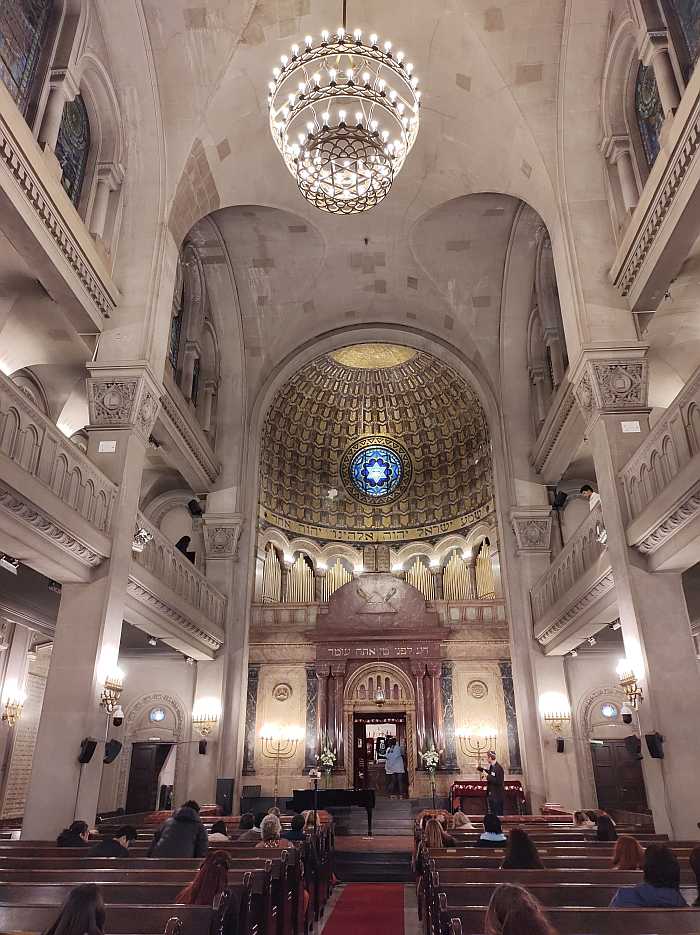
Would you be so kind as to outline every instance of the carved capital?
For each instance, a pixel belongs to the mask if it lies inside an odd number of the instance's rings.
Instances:
[[[518,552],[538,553],[549,552],[550,548],[552,517],[550,507],[531,507],[511,510],[511,522],[516,541]]]
[[[639,53],[639,58],[644,66],[652,65],[656,55],[662,52],[667,52],[670,44],[668,31],[665,29],[651,29],[643,32],[641,39]]]
[[[330,675],[330,664],[317,663],[315,666],[316,676],[320,682],[321,681],[327,679]]]
[[[416,677],[421,677],[425,674],[426,670],[426,666],[425,662],[421,662],[417,660],[412,660],[410,664],[411,673]]]
[[[208,559],[238,559],[238,547],[245,521],[242,514],[205,514],[203,526],[206,553]]]
[[[86,364],[91,376],[87,379],[87,390],[91,429],[136,429],[146,442],[155,424],[160,406],[160,393],[155,380],[145,365],[106,365],[105,364]]]
[[[606,413],[640,411],[647,408],[648,378],[647,345],[639,345],[633,348],[607,349],[584,349],[576,369],[574,380],[576,400],[586,419],[599,412]]]

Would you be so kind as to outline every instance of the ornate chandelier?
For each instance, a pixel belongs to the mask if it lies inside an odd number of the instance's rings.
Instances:
[[[281,67],[274,68],[268,99],[272,136],[303,196],[318,209],[337,214],[355,214],[371,209],[386,197],[416,138],[419,126],[420,94],[412,63],[404,63],[404,52],[392,53],[392,43],[386,40],[380,48],[378,35],[370,35],[368,43],[363,42],[361,30],[346,32],[344,4],[343,25],[334,35],[323,30],[320,43],[314,46],[312,36],[306,36],[303,49],[293,44],[290,56],[281,55]]]

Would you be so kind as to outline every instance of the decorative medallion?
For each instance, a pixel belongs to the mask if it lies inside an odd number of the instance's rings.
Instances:
[[[482,700],[486,698],[488,694],[488,687],[485,682],[479,679],[474,679],[467,684],[467,691],[468,695],[476,700]]]
[[[285,702],[292,696],[292,689],[290,685],[286,683],[280,683],[275,685],[272,691],[272,695],[275,700],[279,702]]]
[[[408,451],[397,440],[384,436],[367,436],[358,439],[347,448],[341,459],[340,473],[346,487],[352,496],[361,502],[372,505],[380,505],[390,503],[402,496],[409,487],[412,477],[412,463]]]

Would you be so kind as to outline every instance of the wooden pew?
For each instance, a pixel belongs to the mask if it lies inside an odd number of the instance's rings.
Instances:
[[[700,930],[700,909],[620,909],[586,908],[554,908],[547,910],[547,916],[559,935],[696,935]],[[484,931],[485,907],[449,907],[440,905],[440,935],[475,935]]]
[[[140,935],[161,935],[166,932],[170,935],[216,935],[217,926],[221,924],[222,907],[217,908],[184,906],[106,905],[106,935],[129,935],[134,932]],[[57,907],[53,905],[9,905],[0,903],[0,932],[41,933],[53,923],[57,915]]]

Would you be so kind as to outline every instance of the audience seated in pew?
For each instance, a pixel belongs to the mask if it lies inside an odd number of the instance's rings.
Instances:
[[[453,822],[452,826],[454,830],[467,830],[474,829],[474,826],[469,817],[460,810],[459,808],[453,815]]]
[[[137,831],[133,826],[127,825],[116,830],[112,837],[107,837],[96,843],[91,847],[87,855],[89,857],[108,857],[123,858],[129,856],[129,846],[131,842],[137,839]]]
[[[688,907],[680,891],[680,864],[670,848],[665,845],[652,843],[647,847],[644,858],[644,882],[631,887],[624,887],[618,890],[609,905],[614,908],[663,908]]]
[[[231,841],[227,833],[226,825],[224,821],[216,821],[211,827],[209,831],[208,838],[209,843],[225,843]]]
[[[595,810],[584,810],[587,817],[592,822],[594,826],[597,826],[598,819],[600,813]]]
[[[55,922],[42,935],[103,935],[105,927],[106,917],[105,906],[100,888],[95,884],[89,883],[76,886],[71,892],[64,903]]]
[[[59,834],[56,840],[57,847],[86,847],[90,846],[89,837],[89,829],[87,823],[81,820],[77,820]]]
[[[500,869],[521,870],[544,869],[536,846],[526,831],[516,827],[511,830],[509,835],[505,858]]]
[[[621,835],[616,842],[613,854],[613,869],[620,870],[637,870],[642,869],[644,860],[644,850],[638,841],[634,838],[628,835]]]
[[[316,812],[316,820],[314,817],[314,810],[307,810],[301,813],[304,818],[304,832],[308,833],[314,830],[315,827],[320,826],[320,820]]]
[[[618,836],[614,823],[610,817],[604,814],[599,816],[597,826],[596,836],[597,840],[607,842],[616,841]]]
[[[274,806],[268,809],[267,814],[276,816],[279,819],[281,819],[281,811],[278,807]]]
[[[484,816],[484,831],[479,837],[476,842],[476,847],[501,847],[506,843],[507,839],[505,834],[503,834],[500,820],[498,816],[490,813]]]
[[[259,830],[255,830],[256,818],[252,813],[248,812],[242,814],[239,821],[239,829],[241,833],[234,839],[238,842],[244,842],[248,841],[256,843],[260,840]],[[261,822],[265,815],[259,816]]]
[[[196,801],[189,800],[157,829],[147,855],[148,857],[169,858],[196,858],[206,856],[208,849],[208,839],[206,830],[199,815],[200,807]]]
[[[279,818],[275,815],[268,815],[262,820],[261,827],[262,839],[259,843],[255,845],[256,849],[261,848],[288,848],[293,847],[292,842],[281,838],[281,824]]]
[[[485,935],[557,935],[548,921],[540,904],[524,887],[512,884],[499,884],[493,892],[486,914],[485,923]]]
[[[689,856],[689,864],[695,876],[697,889],[697,897],[693,904],[694,907],[700,907],[700,847],[695,847],[691,852]]]
[[[182,889],[174,901],[179,904],[190,905],[213,906],[215,898],[226,888],[230,862],[226,853],[222,851],[216,851],[206,857],[191,883]]]
[[[574,825],[578,828],[585,830],[595,830],[597,826],[596,821],[591,818],[589,814],[584,811],[576,811],[574,814]]]
[[[267,816],[267,812],[258,812],[255,816],[253,824],[251,827],[246,829],[236,840],[239,842],[250,842],[255,845],[261,841],[261,827],[262,823]]]
[[[305,837],[305,819],[303,815],[299,814],[300,815],[294,815],[291,821],[291,826],[290,830],[284,832],[281,836],[285,840],[293,842],[298,841],[304,841]]]

